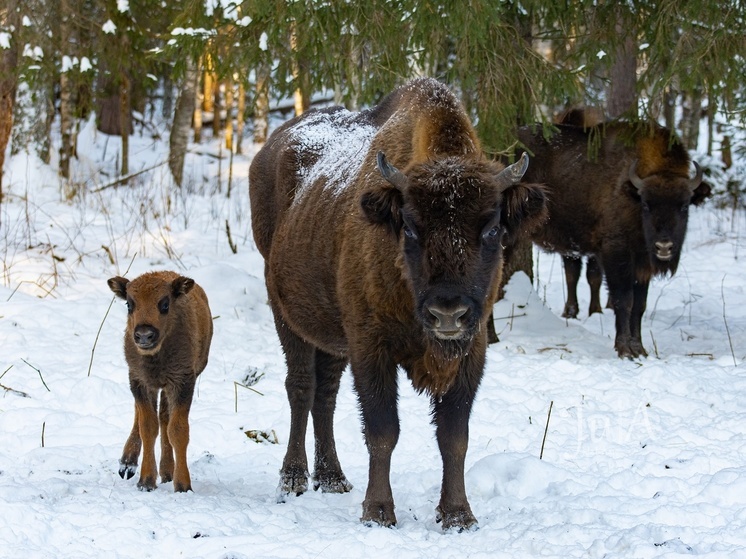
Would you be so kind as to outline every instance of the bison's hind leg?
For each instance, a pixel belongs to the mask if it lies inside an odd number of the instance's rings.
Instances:
[[[315,470],[313,474],[313,487],[329,493],[343,493],[348,492],[352,489],[352,485],[346,478],[342,471],[337,455],[333,429],[333,418],[336,405],[336,400],[342,374],[347,364],[347,359],[335,357],[317,349],[315,358],[316,376],[316,387],[312,413],[315,441]]]
[[[285,385],[291,412],[291,423],[287,450],[280,473],[280,481],[277,491],[277,502],[284,502],[286,497],[290,495],[300,496],[308,490],[308,465],[305,447],[309,413],[313,404],[316,386],[315,363],[315,347],[308,343],[291,331],[282,318],[280,310],[272,304],[276,328],[286,357],[287,371]]]

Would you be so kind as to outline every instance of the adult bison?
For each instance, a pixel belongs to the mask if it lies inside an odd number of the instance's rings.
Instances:
[[[270,301],[288,369],[286,387],[291,409],[291,429],[278,492],[280,497],[306,492],[308,479],[305,439],[309,410],[312,414],[315,439],[314,488],[330,492],[348,492],[351,487],[338,462],[333,434],[333,414],[342,370],[350,363],[362,416],[364,436],[369,453],[369,480],[360,520],[388,526],[396,524],[390,480],[391,456],[399,436],[397,368],[403,367],[417,391],[429,393],[444,470],[438,516],[445,528],[466,529],[476,524],[464,490],[464,463],[468,440],[468,421],[485,362],[486,322],[498,286],[504,237],[517,234],[544,215],[545,201],[541,186],[518,183],[526,168],[527,157],[506,168],[483,157],[478,138],[458,101],[446,87],[431,79],[420,79],[396,89],[372,109],[353,114],[339,107],[305,113],[277,129],[254,159],[249,172],[253,236],[265,260],[265,276]]]
[[[546,183],[549,217],[544,226],[534,231],[533,240],[544,249],[570,256],[592,255],[596,257],[605,275],[616,323],[615,347],[620,357],[634,358],[648,355],[641,341],[641,321],[646,305],[649,282],[655,275],[675,274],[686,232],[689,206],[701,204],[710,193],[710,187],[702,181],[702,171],[695,162],[696,176],[690,179],[690,161],[686,150],[667,129],[659,127],[640,127],[626,122],[610,122],[587,128],[559,124],[558,132],[547,139],[537,128],[525,127],[519,130],[518,139],[534,157],[534,163],[524,177],[525,181]]]

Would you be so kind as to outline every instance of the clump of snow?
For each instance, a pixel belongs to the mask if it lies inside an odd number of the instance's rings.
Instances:
[[[107,34],[114,34],[116,31],[116,26],[110,19],[106,21],[102,27],[103,32]]]
[[[376,131],[375,127],[362,121],[359,113],[354,113],[344,110],[339,110],[331,113],[321,111],[310,113],[291,130],[293,143],[298,151],[313,159],[313,164],[306,167],[301,166],[299,170],[301,185],[296,195],[296,201],[303,197],[304,191],[322,177],[325,181],[325,188],[336,194],[350,184],[354,177],[358,174]]]

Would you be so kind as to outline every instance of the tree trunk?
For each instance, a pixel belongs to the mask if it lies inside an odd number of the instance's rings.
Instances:
[[[682,140],[686,148],[690,150],[697,149],[699,137],[699,127],[702,110],[702,89],[696,88],[685,95],[683,107],[683,112],[681,124]]]
[[[18,55],[16,37],[11,37],[10,49],[0,49],[0,203],[3,199],[3,173],[6,149],[11,136],[13,121],[13,110],[16,92]],[[19,28],[19,16],[15,0],[10,0],[7,9],[7,21],[0,22],[15,30]]]
[[[607,102],[606,113],[609,118],[616,118],[626,113],[636,113],[637,93],[636,88],[637,46],[635,38],[627,30],[622,17],[618,14],[616,27],[618,35],[624,38],[613,54],[613,60],[610,72],[610,81],[607,93]]]
[[[128,157],[129,148],[130,118],[130,81],[125,72],[122,71],[120,89],[119,109],[122,153],[121,154],[121,170],[120,175],[124,177],[129,174]]]
[[[73,138],[73,118],[74,112],[73,85],[68,72],[62,72],[60,76],[60,124],[61,142],[59,152],[59,175],[65,179],[70,179],[70,161],[73,156],[72,142]],[[72,12],[69,0],[60,0],[60,39],[64,50],[61,54],[70,56],[74,54],[66,51],[72,45]]]
[[[236,154],[242,154],[242,143],[245,126],[245,117],[246,91],[243,79],[238,86],[237,112],[236,117],[236,133],[235,150]]]
[[[299,116],[305,112],[310,106],[309,82],[308,63],[300,57],[297,52],[297,35],[295,23],[293,24],[291,30],[291,49],[293,52],[293,73],[297,86],[294,92],[294,108],[295,116]]]
[[[232,152],[233,150],[233,120],[232,116],[233,106],[233,83],[232,79],[227,79],[225,83],[225,92],[224,103],[226,114],[226,119],[224,128],[225,142],[225,147]]]
[[[186,150],[187,150],[192,114],[196,106],[198,79],[198,72],[196,64],[189,58],[186,64],[184,80],[181,87],[176,105],[169,141],[169,167],[176,184],[181,188],[183,181],[183,172]]]
[[[256,95],[254,113],[254,131],[253,138],[255,143],[262,144],[266,142],[268,133],[268,124],[269,106],[268,89],[269,67],[263,64],[256,68]]]

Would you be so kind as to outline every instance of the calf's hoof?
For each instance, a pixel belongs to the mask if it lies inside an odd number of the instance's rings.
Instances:
[[[361,522],[369,526],[376,524],[385,527],[392,527],[396,525],[397,521],[395,516],[393,503],[373,503],[363,502],[363,513],[361,517]]]
[[[119,474],[122,479],[126,479],[128,480],[132,478],[135,474],[137,469],[137,463],[131,464],[133,463],[126,463],[120,460]]]
[[[346,478],[342,472],[324,472],[320,473],[314,472],[313,479],[313,487],[315,491],[320,489],[325,493],[346,493],[352,490],[353,486]]]
[[[174,482],[174,492],[185,492],[192,491],[192,488],[190,483],[180,482]]]
[[[441,523],[443,531],[455,531],[459,532],[468,531],[474,531],[478,529],[478,524],[476,519],[468,507],[460,509],[445,511],[439,506],[436,510],[436,522]]]
[[[141,478],[137,484],[138,489],[149,492],[154,490],[158,487],[154,478]]]

